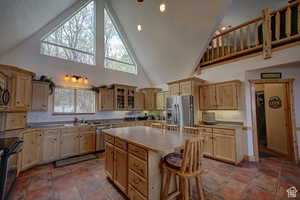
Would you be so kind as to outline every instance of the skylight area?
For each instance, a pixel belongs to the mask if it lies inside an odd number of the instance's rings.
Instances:
[[[114,23],[106,9],[104,9],[104,31],[105,53],[105,59],[104,64],[105,68],[136,74],[137,74],[137,70],[136,65],[125,46]]]
[[[67,60],[85,64],[94,65],[96,64],[95,59],[96,48],[95,45],[95,5],[94,1],[91,1],[74,15],[73,15],[68,19],[60,26],[52,32],[43,38],[41,44],[41,54],[49,56],[56,57]]]

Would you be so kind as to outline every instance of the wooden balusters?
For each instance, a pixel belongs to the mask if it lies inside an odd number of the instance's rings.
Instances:
[[[233,53],[236,53],[237,51],[237,44],[236,35],[236,31],[233,31],[233,39],[234,37],[233,41],[234,45],[233,49]]]
[[[291,7],[288,7],[286,13],[286,36],[289,37],[291,36]]]
[[[276,40],[280,40],[280,28],[281,24],[280,17],[280,12],[277,12],[275,16],[275,18],[276,24],[275,22],[276,26],[274,27],[276,27],[275,34]]]
[[[263,54],[265,59],[271,58],[272,39],[271,30],[271,17],[270,12],[271,14],[271,9],[264,9],[263,12],[264,19],[263,28]]]
[[[251,36],[251,32],[250,23],[247,27],[246,38],[247,43],[247,47],[248,49],[251,48],[251,39],[250,34]]]
[[[222,56],[225,56],[226,55],[225,52],[224,40],[224,36],[221,36],[221,43],[222,49],[221,47]]]
[[[258,26],[259,28],[258,23],[258,22],[255,23],[255,27],[254,30],[255,28],[254,32],[255,31],[254,35],[255,45],[258,46],[259,44],[259,33]]]
[[[216,40],[217,56],[217,58],[221,57],[223,55],[220,55],[220,46],[219,42],[220,44],[219,39],[221,38],[217,37]]]
[[[244,50],[244,46],[243,37],[243,30],[241,27],[240,32],[239,38],[240,42],[240,49],[241,51]]]

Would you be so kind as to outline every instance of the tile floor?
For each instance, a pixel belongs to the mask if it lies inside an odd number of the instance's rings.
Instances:
[[[244,162],[237,166],[232,165],[209,159],[204,159],[203,164],[207,172],[203,176],[203,180],[205,189],[206,199],[216,199],[220,200],[224,199],[233,200],[237,199],[270,200],[288,199],[286,189],[293,186],[300,190],[300,166],[274,158],[263,158],[259,164],[256,163]],[[120,194],[106,178],[104,171],[104,154],[99,154],[99,159],[92,160],[77,164],[60,168],[53,168],[52,164],[37,167],[22,173],[17,180],[9,198],[10,200],[21,199],[31,200],[35,199],[42,200],[47,199],[52,200],[121,200],[126,198]],[[300,191],[298,193],[298,199],[300,199]],[[195,195],[195,187],[193,192]]]

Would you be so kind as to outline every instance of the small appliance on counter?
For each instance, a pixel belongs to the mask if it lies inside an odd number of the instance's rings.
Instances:
[[[202,115],[202,122],[207,125],[216,125],[217,123],[216,119],[215,118],[215,113],[213,112],[203,112]]]

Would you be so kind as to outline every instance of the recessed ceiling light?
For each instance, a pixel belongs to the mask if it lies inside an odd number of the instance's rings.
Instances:
[[[166,5],[164,3],[160,5],[160,10],[161,12],[165,12],[166,8]]]
[[[140,25],[138,25],[137,28],[138,31],[142,31],[142,26]]]

